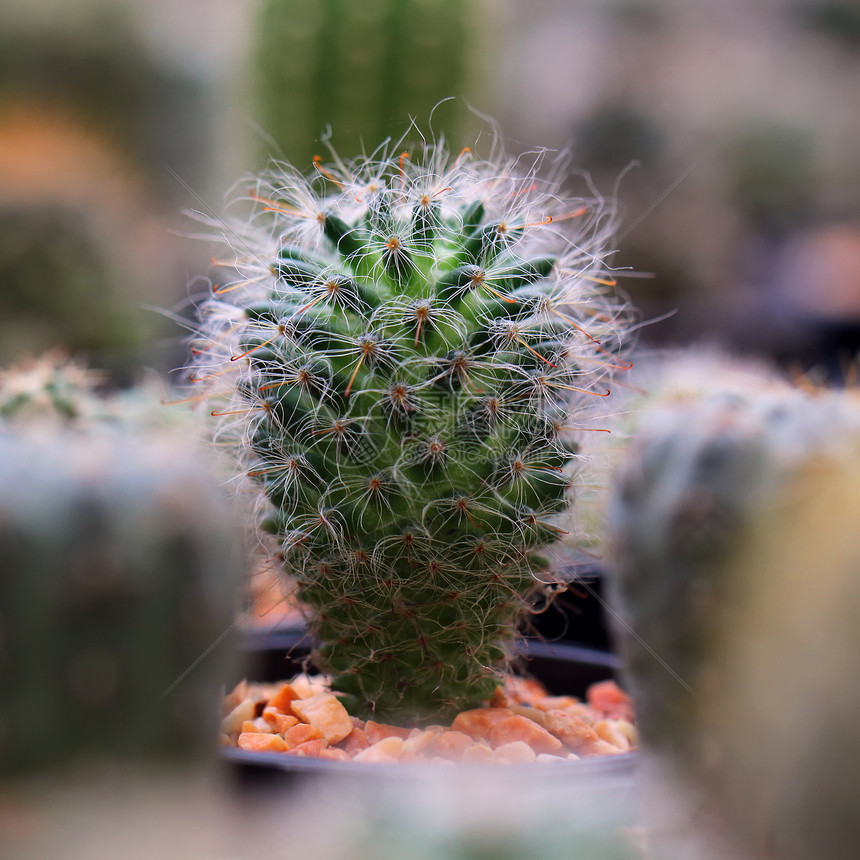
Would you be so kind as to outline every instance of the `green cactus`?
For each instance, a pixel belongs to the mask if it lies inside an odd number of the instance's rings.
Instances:
[[[399,146],[345,166],[339,159],[308,177],[280,167],[258,181],[248,201],[252,212],[231,225],[228,275],[201,308],[195,376],[212,396],[223,395],[219,441],[236,444],[247,473],[272,503],[264,525],[282,540],[285,569],[298,582],[298,595],[311,610],[311,630],[324,643],[316,657],[356,712],[379,719],[440,719],[490,698],[536,579],[546,579],[546,561],[536,552],[558,537],[577,469],[576,428],[590,426],[586,404],[604,397],[624,327],[624,310],[603,293],[610,214],[602,201],[563,200],[555,187],[513,162],[473,160],[467,149],[452,160],[443,146],[425,146],[402,156]]]
[[[712,393],[705,397],[682,395],[649,410],[634,435],[617,478],[610,507],[610,544],[621,623],[618,630],[627,658],[644,743],[682,753],[677,759],[688,766],[702,760],[698,726],[717,647],[733,631],[738,596],[747,586],[729,571],[737,570],[737,557],[753,524],[765,511],[784,503],[789,480],[803,467],[826,455],[850,433],[857,433],[860,416],[851,402],[835,394],[812,394],[781,383],[750,377],[738,389]]]
[[[860,833],[854,801],[860,790],[860,735],[856,730],[860,693],[855,681],[860,671],[860,638],[856,621],[860,607],[860,541],[856,523],[860,504],[860,404],[855,395],[839,415],[824,407],[833,423],[825,448],[806,457],[786,482],[777,502],[758,510],[726,579],[735,583],[732,628],[724,630],[713,650],[710,688],[701,706],[700,733],[720,755],[706,761],[698,781],[717,801],[729,831],[743,838],[752,856],[764,843],[774,860],[800,860],[808,857],[853,858]]]
[[[203,432],[200,419],[191,409],[164,408],[166,402],[174,406],[183,404],[183,398],[165,388],[162,382],[153,377],[126,389],[106,388],[107,375],[70,359],[61,351],[53,350],[40,356],[24,358],[8,368],[0,367],[0,429],[15,433],[32,432],[50,433],[62,428],[84,434],[107,433],[123,429],[148,436],[200,437]]]
[[[238,554],[228,507],[215,485],[185,447],[106,433],[95,435],[55,431],[47,446],[42,438],[0,432],[0,677],[0,771],[9,778],[86,759],[165,761],[211,756],[217,729],[217,698],[222,681],[224,632],[230,629],[239,575]]]
[[[330,125],[335,129],[337,149],[356,152],[385,135],[398,136],[406,131],[410,116],[427,117],[433,110],[433,126],[451,135],[463,129],[467,117],[464,96],[475,98],[474,72],[488,26],[489,8],[478,9],[475,0],[266,0],[259,10],[256,28],[256,81],[261,127],[289,162],[308,167],[321,146],[313,143]]]
[[[55,425],[67,425],[86,421],[103,410],[103,402],[96,391],[104,380],[101,373],[86,368],[58,352],[52,352],[36,358],[25,359],[8,368],[0,368],[0,425],[10,426],[27,423],[45,423]]]

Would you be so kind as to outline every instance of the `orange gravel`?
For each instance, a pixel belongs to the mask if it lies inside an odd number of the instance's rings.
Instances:
[[[638,737],[630,698],[611,680],[591,685],[583,702],[571,696],[551,696],[538,681],[513,678],[498,688],[488,706],[459,713],[450,726],[434,725],[423,728],[407,728],[353,718],[320,678],[299,677],[293,681],[268,684],[241,682],[224,699],[220,744],[246,750],[342,761],[450,763],[456,761],[476,763],[502,763],[549,762],[625,753],[637,748]]]

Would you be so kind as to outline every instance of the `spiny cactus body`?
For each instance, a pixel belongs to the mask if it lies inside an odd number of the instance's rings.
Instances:
[[[855,403],[836,394],[810,394],[783,384],[761,380],[742,389],[665,402],[647,414],[634,435],[618,477],[610,507],[612,564],[623,622],[618,631],[626,649],[643,737],[656,746],[686,751],[680,760],[697,761],[697,751],[686,746],[702,740],[694,730],[718,644],[733,636],[734,614],[747,586],[738,575],[737,557],[752,526],[763,513],[796,500],[786,491],[798,471],[838,451],[841,444],[860,430],[860,414]],[[755,578],[755,569],[741,575]]]
[[[96,437],[56,431],[49,442],[0,432],[0,687],[0,773],[14,777],[82,759],[185,761],[211,753],[216,731],[218,688],[223,681],[221,651],[210,653],[231,625],[241,565],[229,509],[214,483],[183,446],[104,434]]]
[[[272,503],[265,524],[282,542],[285,570],[294,576],[322,647],[317,658],[358,713],[373,713],[377,719],[442,717],[489,698],[536,576],[547,564],[536,553],[562,531],[554,518],[567,507],[577,453],[573,435],[589,422],[583,404],[604,396],[623,328],[623,312],[604,296],[607,210],[599,201],[559,199],[556,188],[510,162],[477,162],[467,149],[452,159],[441,144],[408,151],[390,150],[345,166],[339,159],[308,177],[281,167],[255,182],[247,220],[231,222],[229,274],[201,309],[201,332],[193,346],[205,394],[226,398],[212,413],[223,417],[219,439],[237,445],[247,473]]]

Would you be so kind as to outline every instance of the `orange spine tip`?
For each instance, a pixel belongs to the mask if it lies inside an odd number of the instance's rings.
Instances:
[[[515,304],[517,303],[517,300],[511,297],[505,295],[499,291],[491,287],[485,282],[482,281],[480,285],[492,294],[499,298],[508,303]]]
[[[252,283],[259,281],[262,276],[258,276],[258,277],[250,279],[225,287],[217,288],[213,288],[213,295],[218,296],[228,293]]]
[[[588,212],[588,206],[583,206],[578,209],[572,212],[565,215],[559,216],[554,220],[559,221],[567,220],[580,217]]]
[[[343,184],[331,172],[322,165],[322,157],[319,155],[314,155],[312,160],[315,168],[321,175],[328,179],[336,185],[342,188]]]
[[[509,196],[514,197],[527,194],[537,189],[537,182],[530,184],[527,188],[520,189],[511,193]]]
[[[556,368],[557,366],[539,353],[531,346],[523,340],[517,337],[517,342],[519,343],[534,355],[538,358],[543,361],[551,367]]]
[[[584,328],[576,323],[566,315],[551,307],[547,307],[549,311],[565,321],[575,329],[583,334],[595,344],[599,345],[600,341],[587,332]]]
[[[454,166],[457,166],[463,158],[467,155],[471,155],[471,148],[467,146],[462,149],[457,157],[454,162]]]
[[[528,229],[532,227],[543,226],[549,224],[553,222],[553,216],[548,215],[539,221],[535,222],[531,222],[523,225],[523,229]]]
[[[617,280],[609,278],[601,278],[596,276],[586,275],[580,276],[585,279],[601,285],[606,286],[612,287],[617,285]]]
[[[231,356],[230,361],[234,362],[246,357],[257,350],[262,348],[273,342],[279,334],[277,333],[264,342],[253,347],[242,354]]]
[[[610,395],[611,391],[608,389],[603,393],[596,392],[559,383],[549,383],[553,387],[559,388],[598,397],[606,397]]]
[[[356,366],[351,376],[347,387],[344,394],[345,400],[350,397],[352,387],[366,355],[364,352],[360,357]]]
[[[262,408],[259,406],[255,406],[245,409],[236,410],[220,412],[216,410],[211,411],[210,414],[213,417],[221,417],[230,415],[247,414],[256,409]]]

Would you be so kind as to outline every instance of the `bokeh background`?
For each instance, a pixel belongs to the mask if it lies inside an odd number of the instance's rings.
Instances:
[[[703,340],[759,354],[837,381],[860,344],[860,4],[852,0],[528,0],[21,0],[5,0],[0,8],[0,364],[59,345],[127,382],[149,367],[163,373],[183,362],[182,330],[169,314],[184,315],[207,270],[212,248],[187,236],[198,230],[182,210],[218,212],[231,183],[275,154],[310,170],[327,137],[346,156],[404,132],[412,115],[426,132],[445,132],[455,149],[489,138],[487,116],[493,117],[512,152],[544,147],[570,152],[569,188],[580,193],[592,184],[621,203],[617,263],[633,271],[619,283],[641,310],[643,346],[658,349]]]

